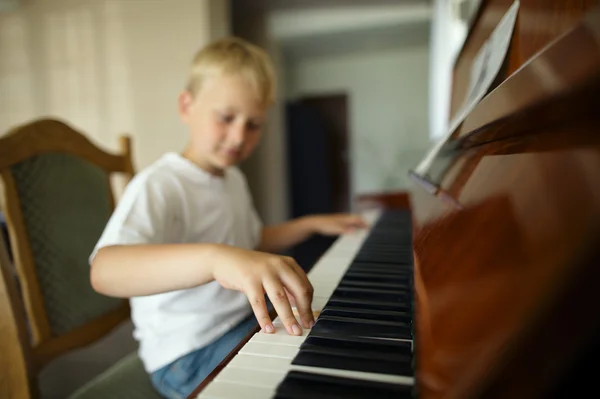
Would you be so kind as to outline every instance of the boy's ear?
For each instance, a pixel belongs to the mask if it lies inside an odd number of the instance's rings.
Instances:
[[[179,114],[181,118],[184,122],[187,122],[189,117],[191,107],[193,102],[193,98],[191,94],[187,91],[183,91],[178,98],[178,108]]]

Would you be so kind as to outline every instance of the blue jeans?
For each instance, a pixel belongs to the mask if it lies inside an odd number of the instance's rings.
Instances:
[[[181,357],[170,364],[158,370],[151,374],[151,381],[160,394],[169,399],[185,399],[242,340],[247,335],[258,325],[257,320],[252,312],[247,318],[243,320],[215,342]]]

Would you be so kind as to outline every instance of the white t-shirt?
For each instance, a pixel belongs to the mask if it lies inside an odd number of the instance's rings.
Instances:
[[[257,215],[243,174],[235,167],[228,169],[224,177],[216,177],[206,172],[176,153],[168,153],[152,165],[137,174],[127,187],[90,258],[90,262],[99,248],[117,244],[199,243],[203,242],[220,243],[253,250],[259,243],[262,225]],[[193,350],[203,347],[220,337],[252,312],[245,294],[240,292],[223,288],[217,281],[193,288],[130,299],[134,328],[134,336],[140,343],[139,354],[147,372],[151,373]]]

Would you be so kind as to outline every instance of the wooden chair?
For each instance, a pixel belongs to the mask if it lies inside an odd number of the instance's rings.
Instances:
[[[38,397],[37,374],[49,361],[69,351],[95,342],[129,317],[129,306],[126,300],[103,296],[93,290],[90,283],[88,258],[113,210],[115,201],[110,183],[111,173],[123,173],[130,179],[134,173],[131,158],[131,143],[128,137],[121,137],[122,153],[117,155],[106,152],[94,145],[83,135],[60,121],[44,119],[16,128],[0,139],[0,174],[4,188],[4,201],[12,260],[0,239],[0,397],[25,399]],[[70,398],[159,398],[134,351],[111,368],[76,391]]]

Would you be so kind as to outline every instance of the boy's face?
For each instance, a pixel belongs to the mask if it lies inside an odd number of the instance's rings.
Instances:
[[[179,109],[182,120],[189,126],[191,135],[187,155],[202,168],[213,174],[221,175],[226,168],[237,164],[249,156],[259,141],[265,117],[265,108],[252,86],[239,76],[217,75],[206,80],[194,98],[187,92],[182,93],[179,99]]]

